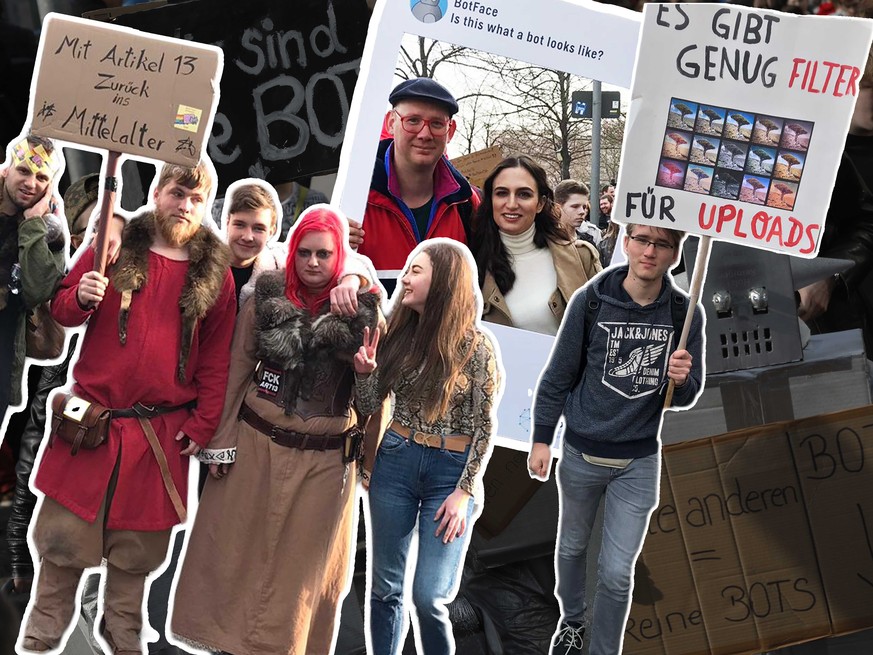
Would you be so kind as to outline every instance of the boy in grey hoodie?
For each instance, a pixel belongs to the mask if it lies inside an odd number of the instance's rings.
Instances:
[[[556,561],[558,582],[556,590],[562,611],[562,623],[552,643],[552,654],[569,655],[582,652],[587,548],[597,507],[604,498],[604,520],[597,589],[590,619],[589,655],[615,655],[620,652],[625,622],[629,611],[632,576],[650,516],[657,505],[660,468],[659,429],[667,382],[675,381],[674,406],[690,406],[703,386],[703,318],[699,306],[695,310],[686,350],[676,350],[679,334],[675,333],[671,304],[679,293],[667,271],[678,262],[682,232],[653,226],[629,224],[623,242],[629,264],[606,270],[572,296],[548,362],[539,380],[533,411],[534,431],[529,463],[530,475],[545,480],[551,465],[550,445],[562,414],[566,424],[562,454],[557,470],[561,512]],[[595,326],[585,325],[588,302],[598,303]],[[588,341],[582,377],[582,346]]]

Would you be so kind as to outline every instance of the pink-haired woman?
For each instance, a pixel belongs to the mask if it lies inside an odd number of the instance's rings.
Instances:
[[[354,401],[353,356],[362,342],[364,327],[375,329],[381,320],[376,293],[359,293],[357,315],[345,318],[330,313],[329,294],[339,277],[348,254],[346,221],[331,209],[315,208],[302,216],[291,235],[286,270],[261,274],[253,296],[240,311],[233,342],[228,386],[221,425],[209,447],[212,453],[224,453],[226,462],[209,464],[214,479],[207,481],[178,580],[171,629],[182,641],[235,655],[328,654],[332,649],[339,603],[348,578],[355,514],[356,453],[359,446],[359,414]]]

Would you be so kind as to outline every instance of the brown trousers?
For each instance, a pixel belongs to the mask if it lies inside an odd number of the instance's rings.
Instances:
[[[52,648],[59,645],[64,632],[72,620],[76,606],[76,592],[83,569],[99,565],[106,558],[106,577],[104,603],[105,637],[115,653],[141,653],[142,605],[146,575],[160,566],[166,556],[171,530],[152,532],[124,530],[106,530],[104,525],[107,506],[111,501],[112,483],[94,523],[83,520],[50,498],[45,498],[35,524],[34,539],[41,563],[35,591],[35,599],[25,630],[25,638],[35,638]]]

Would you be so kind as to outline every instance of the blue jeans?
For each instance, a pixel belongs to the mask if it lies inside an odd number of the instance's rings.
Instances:
[[[456,595],[460,577],[460,567],[469,539],[474,502],[468,503],[466,532],[464,536],[446,544],[435,534],[438,524],[434,518],[440,506],[455,489],[467,460],[467,451],[460,453],[422,446],[404,438],[389,429],[385,434],[376,458],[369,491],[372,578],[370,597],[370,630],[372,652],[381,655],[394,655],[400,652],[407,625],[407,617],[403,605],[404,579],[412,537],[418,520],[418,554],[412,589],[412,599],[418,621],[417,626],[424,655],[448,655],[454,652],[454,643],[446,603]]]
[[[660,453],[633,460],[624,470],[589,464],[577,450],[565,443],[557,470],[560,505],[560,522],[556,560],[557,581],[556,590],[564,621],[582,622],[586,609],[586,570],[587,550],[598,505],[604,497],[603,535],[598,564],[598,579],[588,634],[590,635],[589,655],[615,655],[620,652],[623,633],[630,605],[630,592],[635,562],[647,530],[650,515],[657,505],[660,458]]]

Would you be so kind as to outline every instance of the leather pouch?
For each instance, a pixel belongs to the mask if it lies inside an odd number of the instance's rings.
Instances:
[[[91,449],[98,447],[107,440],[111,416],[110,409],[96,403],[89,402],[70,393],[55,395],[52,399],[52,430],[48,444],[52,448],[55,437],[59,438],[71,445],[71,455],[75,456],[80,448]]]

